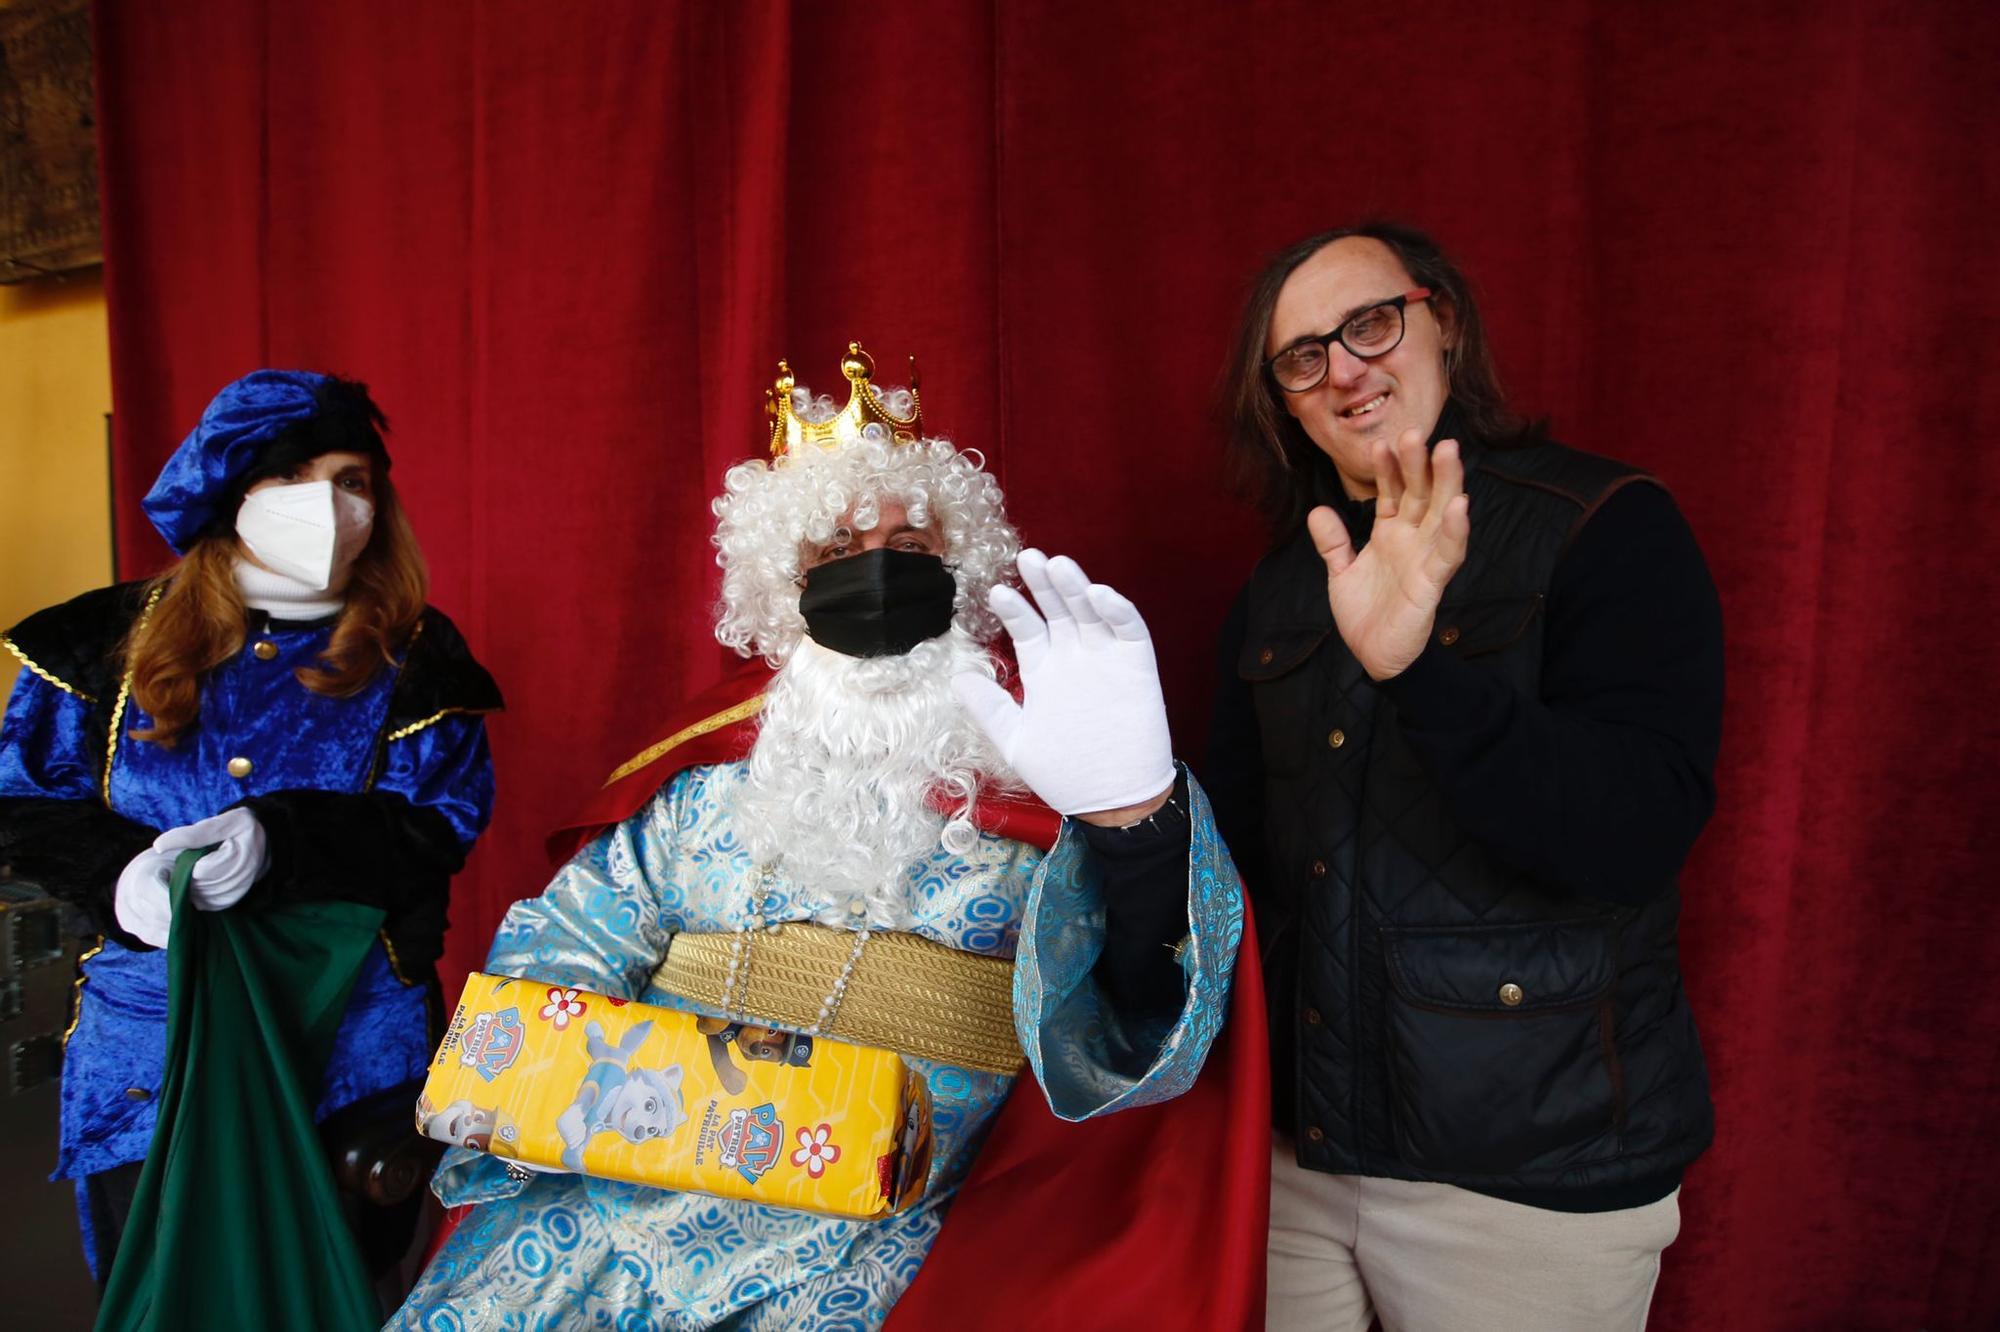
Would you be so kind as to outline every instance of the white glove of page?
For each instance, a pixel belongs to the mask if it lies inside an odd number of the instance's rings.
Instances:
[[[1066,816],[1141,805],[1170,789],[1175,775],[1168,724],[1153,647],[1144,621],[1131,602],[1107,586],[1092,583],[1073,560],[1031,549],[1021,552],[1017,567],[1036,604],[1009,587],[994,587],[987,601],[1014,641],[1025,696],[1019,705],[999,684],[972,673],[953,677],[953,691],[1013,770],[1046,804]]]
[[[120,874],[114,894],[114,912],[121,929],[157,949],[167,947],[172,914],[168,888],[177,854],[148,849],[135,856]]]
[[[175,856],[182,850],[213,845],[216,849],[195,863],[188,894],[200,910],[225,910],[240,901],[269,865],[268,838],[253,812],[240,806],[192,824],[162,832],[154,841],[153,850],[167,855],[169,871]]]

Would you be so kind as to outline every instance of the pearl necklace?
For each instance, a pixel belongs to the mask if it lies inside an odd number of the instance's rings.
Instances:
[[[748,994],[750,966],[757,933],[765,930],[775,935],[782,922],[769,919],[769,903],[777,868],[774,862],[759,866],[757,884],[749,898],[746,919],[733,937],[720,1005],[724,1016],[747,1022],[753,1019],[747,1008],[747,997],[743,1007],[732,1009],[732,1002],[740,980],[744,996]],[[821,1036],[829,1029],[842,1004],[849,981],[870,936],[871,930],[865,919],[858,930],[850,953],[819,1007],[816,1020],[800,1034]]]

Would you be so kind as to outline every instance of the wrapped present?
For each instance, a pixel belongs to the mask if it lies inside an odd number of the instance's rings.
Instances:
[[[474,973],[469,978],[417,1104],[417,1128],[427,1136],[533,1165],[864,1220],[901,1210],[922,1195],[931,1157],[930,1100],[924,1079],[893,1052],[612,998],[564,986]]]

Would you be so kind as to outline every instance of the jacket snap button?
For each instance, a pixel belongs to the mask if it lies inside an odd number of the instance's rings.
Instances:
[[[1322,1016],[1319,1011],[1315,1008],[1308,1007],[1304,1012],[1305,1021],[1310,1025],[1319,1026],[1322,1022]]]
[[[1327,874],[1327,867],[1324,861],[1319,860],[1315,860],[1312,864],[1310,868],[1311,875],[1316,878],[1323,877]]]
[[[1269,665],[1274,659],[1275,654],[1273,649],[1267,647],[1260,651],[1258,657],[1259,663],[1265,665]]]
[[[1324,1141],[1325,1134],[1322,1129],[1316,1125],[1307,1128],[1307,1136],[1310,1141],[1317,1143]]]
[[[225,766],[229,775],[240,780],[248,777],[253,769],[252,762],[245,757],[239,756],[230,758]]]
[[[1330,732],[1327,738],[1327,742],[1332,749],[1339,749],[1345,744],[1346,738],[1343,730],[1336,728]]]
[[[1455,626],[1448,626],[1439,634],[1439,642],[1443,645],[1448,647],[1454,645],[1460,638],[1460,630]]]
[[[254,656],[260,660],[269,661],[275,658],[278,654],[277,644],[269,640],[260,640],[252,648]]]
[[[1498,993],[1500,1001],[1505,1005],[1511,1007],[1520,1005],[1524,998],[1524,993],[1520,986],[1509,981],[1501,986]]]
[[[143,1102],[151,1099],[151,1092],[147,1089],[136,1087],[127,1088],[124,1094],[127,1099],[136,1102]]]

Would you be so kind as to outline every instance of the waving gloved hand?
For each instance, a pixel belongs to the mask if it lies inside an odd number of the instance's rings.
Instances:
[[[182,850],[212,846],[216,848],[195,864],[188,892],[199,909],[211,911],[227,909],[241,900],[269,865],[268,838],[260,822],[249,809],[238,807],[195,823],[163,832],[154,842],[153,851],[165,854],[170,870],[174,856]]]
[[[1014,641],[1025,697],[1018,705],[1003,687],[979,675],[955,676],[953,691],[1010,766],[1044,802],[1065,816],[1116,812],[1135,818],[1151,812],[1171,790],[1175,776],[1168,726],[1153,647],[1143,620],[1131,602],[1107,586],[1092,583],[1072,559],[1029,549],[1019,555],[1018,572],[1034,598],[1034,605],[1011,587],[994,587],[987,601]]]
[[[114,912],[119,926],[129,934],[155,948],[166,948],[172,917],[172,908],[168,889],[177,853],[148,849],[135,856],[120,873],[114,896]]]

